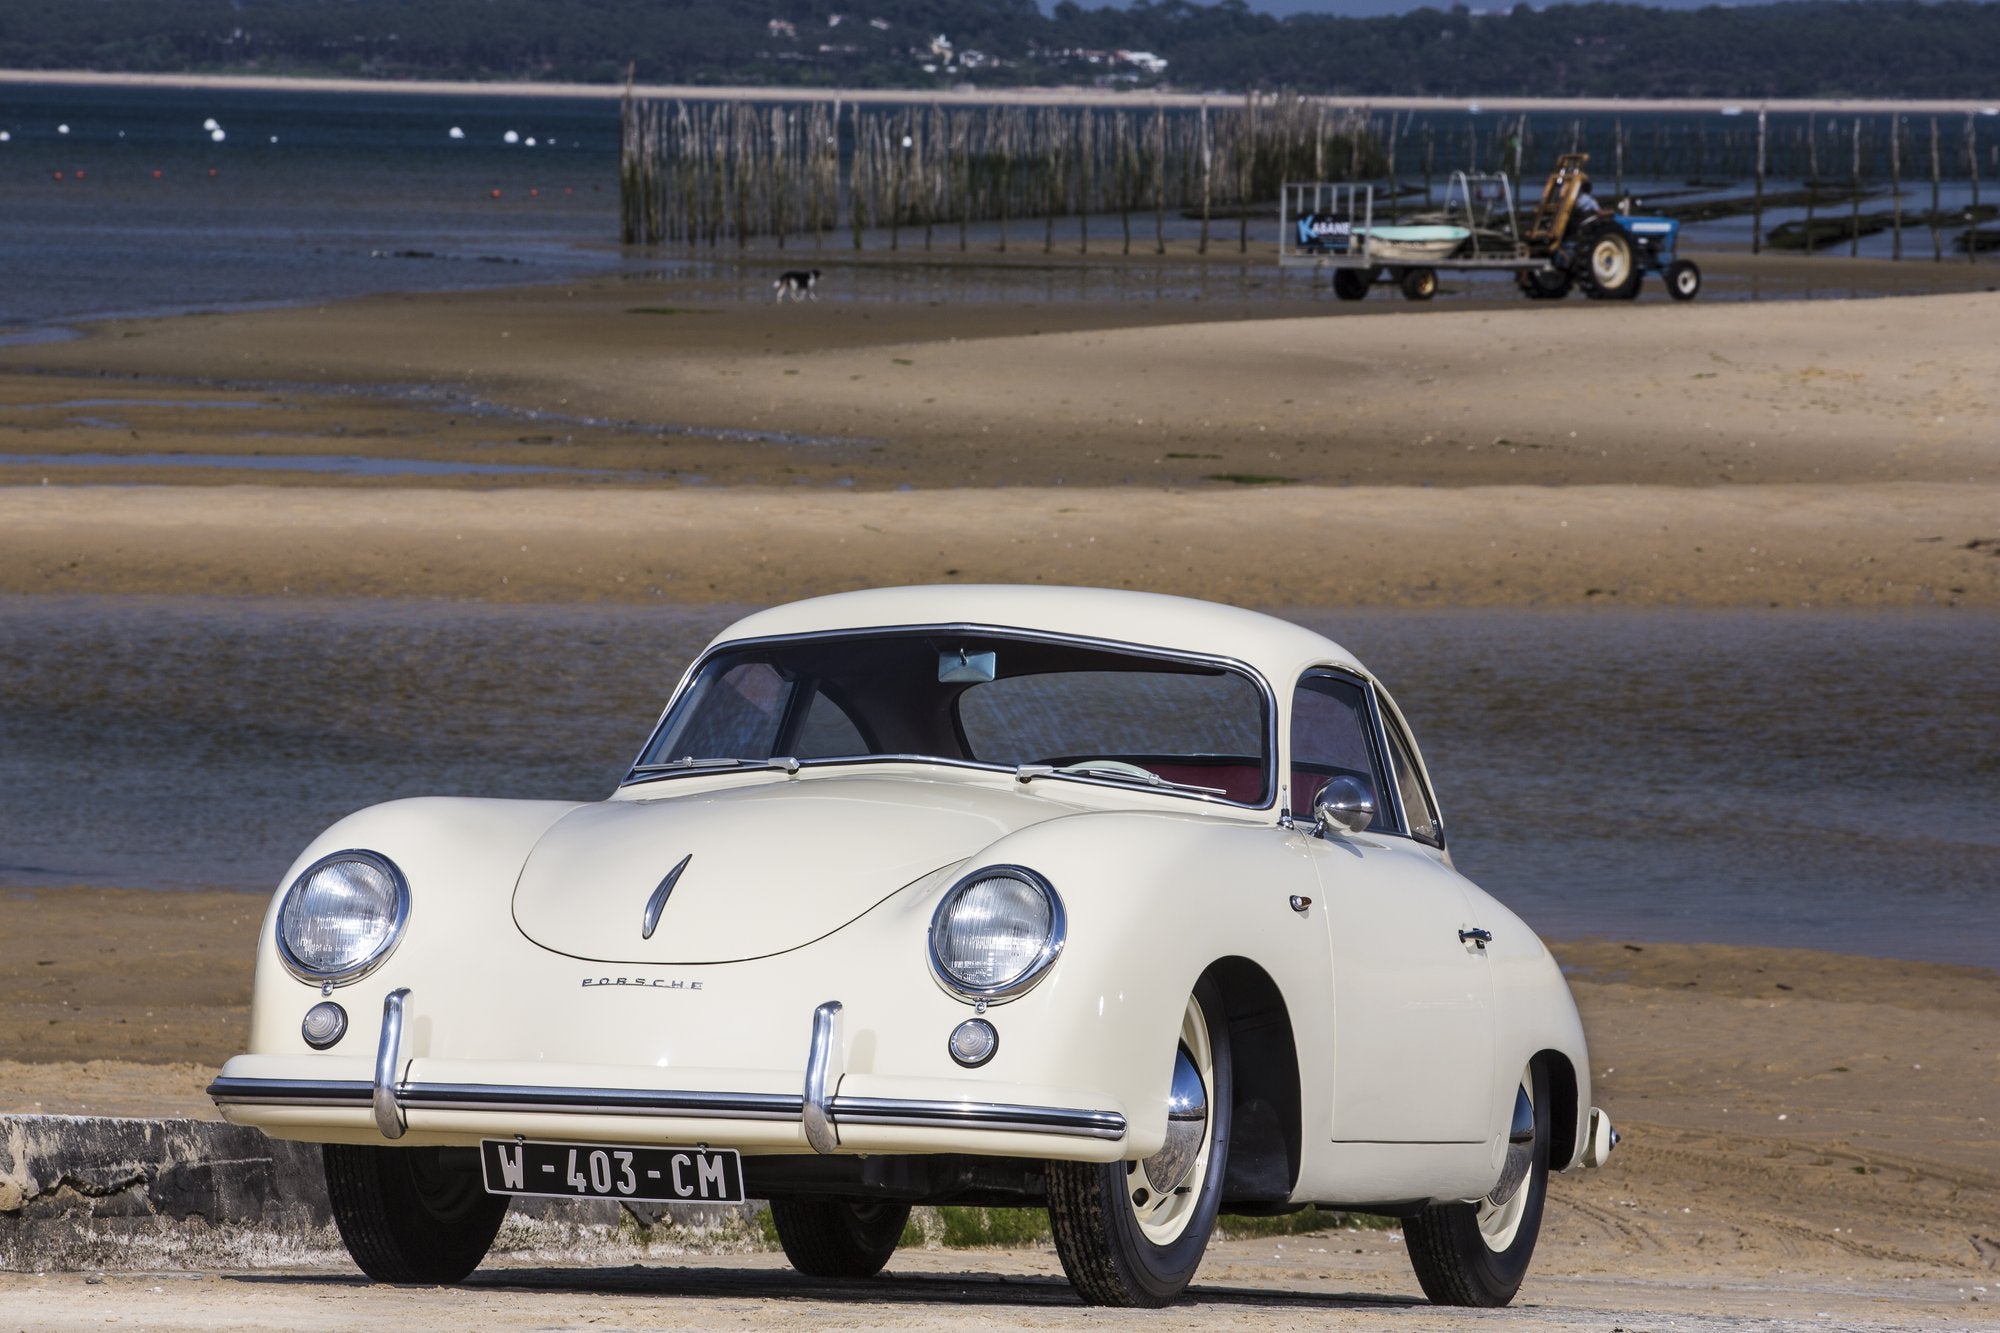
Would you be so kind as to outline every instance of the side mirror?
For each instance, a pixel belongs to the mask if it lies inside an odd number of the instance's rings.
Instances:
[[[1316,828],[1323,835],[1336,831],[1351,835],[1361,833],[1371,825],[1376,812],[1375,800],[1367,785],[1354,777],[1342,775],[1332,778],[1321,788],[1312,805]]]

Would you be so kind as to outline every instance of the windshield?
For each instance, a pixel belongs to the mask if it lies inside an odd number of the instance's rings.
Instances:
[[[1247,672],[1200,659],[992,632],[904,631],[762,642],[718,651],[705,661],[640,758],[634,778],[783,759],[809,764],[901,757],[1037,770],[1032,776],[1072,776],[1212,795],[1250,805],[1269,801],[1269,721],[1266,694]]]

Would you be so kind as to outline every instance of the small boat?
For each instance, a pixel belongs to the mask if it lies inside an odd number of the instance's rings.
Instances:
[[[1427,224],[1423,225],[1389,225],[1353,229],[1357,243],[1365,241],[1370,258],[1388,262],[1431,262],[1448,258],[1459,250],[1472,236],[1469,228],[1452,225]]]

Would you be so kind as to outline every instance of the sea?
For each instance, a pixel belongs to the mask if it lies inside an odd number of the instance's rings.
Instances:
[[[1411,722],[1436,784],[1456,865],[1549,938],[1704,941],[1816,949],[2000,968],[2000,937],[1980,926],[2000,896],[2000,617],[1959,612],[1674,611],[1309,611],[1281,612],[1345,644],[1388,683]],[[608,795],[638,751],[684,667],[712,634],[751,607],[673,605],[574,607],[262,599],[0,597],[0,889],[85,885],[273,890],[302,846],[333,820],[376,801],[426,794],[592,800]]]
[[[622,249],[618,243],[619,106],[615,98],[531,97],[488,91],[448,94],[10,83],[0,90],[0,344],[59,337],[77,320],[330,300],[379,292],[446,290],[623,272],[637,274],[730,271],[729,261],[672,249]],[[1606,148],[1617,125],[1636,143],[1677,142],[1671,167],[1624,181],[1641,199],[1686,203],[1741,197],[1750,187],[1742,173],[1719,175],[1720,153],[1696,154],[1697,135],[1745,135],[1744,117],[1597,115],[1542,114],[1527,122],[1534,143]],[[1227,273],[1098,273],[1082,287],[1017,273],[1002,289],[981,273],[911,276],[881,270],[829,293],[829,299],[1151,299],[1203,296]],[[1494,167],[1514,119],[1465,110],[1402,126],[1405,144],[1434,129],[1437,199],[1453,165]],[[1747,249],[1751,220],[1740,214],[1687,225],[1683,244],[1692,249]],[[1286,290],[1263,264],[1245,266],[1236,279],[1240,291]],[[1939,206],[1948,211],[1970,204],[1972,184],[1948,171]],[[1399,173],[1407,202],[1423,184],[1413,148]],[[1929,258],[1932,236],[1913,226],[1904,237],[1906,254]],[[1894,240],[1887,232],[1863,238],[1860,254],[1887,258]],[[1704,299],[1759,299],[1757,289],[1714,286]],[[1928,189],[1907,181],[1906,208],[1929,209]],[[1792,207],[1767,211],[1766,227],[1805,215]],[[1169,236],[1192,237],[1199,224],[1175,216]],[[1947,160],[1956,161],[1959,127],[1948,124]],[[1114,218],[1094,224],[1100,244],[1117,230]],[[1253,223],[1263,238],[1275,236],[1276,215]],[[1226,251],[1235,226],[1221,221],[1216,236]],[[973,231],[980,244],[995,239],[990,223]],[[1511,290],[1490,275],[1471,286]],[[887,236],[872,234],[869,249],[886,248]],[[1799,185],[1773,178],[1772,193]]]

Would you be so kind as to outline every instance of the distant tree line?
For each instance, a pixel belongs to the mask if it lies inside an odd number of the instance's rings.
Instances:
[[[1241,1],[1136,0],[1126,8],[1086,8],[1067,0],[1045,17],[1032,0],[332,0],[63,0],[0,6],[0,67],[146,72],[255,72],[373,77],[619,82],[630,65],[642,82],[923,88],[1101,82],[1198,90],[1289,89],[1346,95],[1803,97],[1807,96],[2000,97],[2000,3],[1817,0],[1682,12],[1603,2],[1479,14],[1462,7],[1367,19],[1257,14]],[[1145,50],[1168,61],[1163,72],[1107,53]]]

